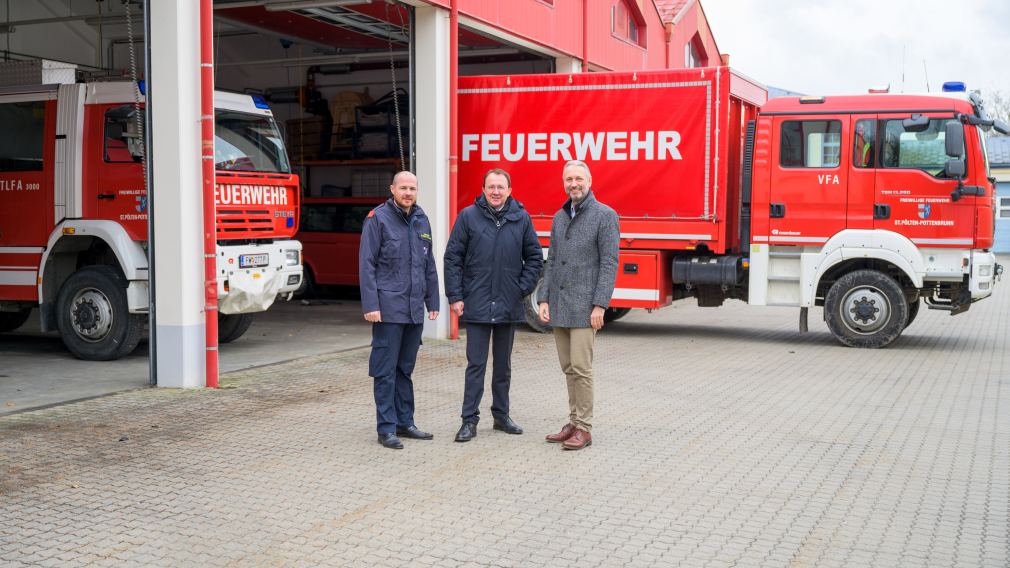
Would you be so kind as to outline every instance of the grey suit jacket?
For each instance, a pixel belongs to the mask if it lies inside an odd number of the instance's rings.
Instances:
[[[553,217],[548,256],[544,266],[544,281],[537,301],[549,303],[550,324],[555,327],[578,328],[591,327],[590,316],[593,306],[609,307],[617,276],[620,238],[618,216],[613,209],[596,200],[591,191],[579,206],[574,220],[570,215],[571,199]]]

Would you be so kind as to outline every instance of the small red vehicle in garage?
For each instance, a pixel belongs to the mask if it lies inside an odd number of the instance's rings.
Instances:
[[[296,294],[303,296],[312,294],[317,285],[335,285],[358,286],[358,250],[362,225],[370,210],[385,201],[384,197],[312,197],[303,199],[298,233],[295,238],[303,244],[303,260],[304,272],[303,285]]]

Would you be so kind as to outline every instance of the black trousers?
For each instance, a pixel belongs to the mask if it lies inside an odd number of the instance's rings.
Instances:
[[[462,418],[464,422],[479,423],[479,408],[484,389],[484,383],[490,341],[493,361],[491,388],[492,392],[492,416],[503,417],[509,415],[509,389],[511,377],[511,354],[514,340],[515,324],[480,324],[467,322],[466,327],[467,343],[466,350],[468,363],[465,374],[464,399],[462,409]]]
[[[411,376],[414,368],[423,330],[423,324],[380,323],[373,323],[372,332],[372,347],[369,363],[369,375],[374,378],[373,384],[377,424],[377,433],[382,434],[395,432],[396,427],[407,428],[414,425],[414,396]]]

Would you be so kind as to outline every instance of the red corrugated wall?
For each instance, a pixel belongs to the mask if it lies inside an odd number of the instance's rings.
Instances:
[[[578,59],[583,57],[583,0],[459,0],[460,15],[472,18],[527,40]],[[612,10],[614,5],[625,0],[589,0],[589,61],[594,68],[614,70],[663,69],[666,65],[666,29],[652,0],[626,0],[635,7],[645,28],[639,32],[644,36],[643,46],[636,45],[613,34],[611,30]],[[673,40],[669,45],[671,51],[669,59],[671,67],[678,68],[683,66],[684,42],[701,27],[701,34],[710,56],[709,64],[719,64],[717,48],[698,3],[694,2],[680,23],[674,27]],[[448,7],[448,0],[426,0],[432,4]]]

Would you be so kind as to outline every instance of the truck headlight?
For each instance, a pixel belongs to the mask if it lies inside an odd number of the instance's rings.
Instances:
[[[978,271],[979,277],[990,277],[991,273],[991,265],[980,265]]]
[[[299,251],[295,250],[286,250],[285,253],[285,266],[296,266],[300,264],[300,255]]]

